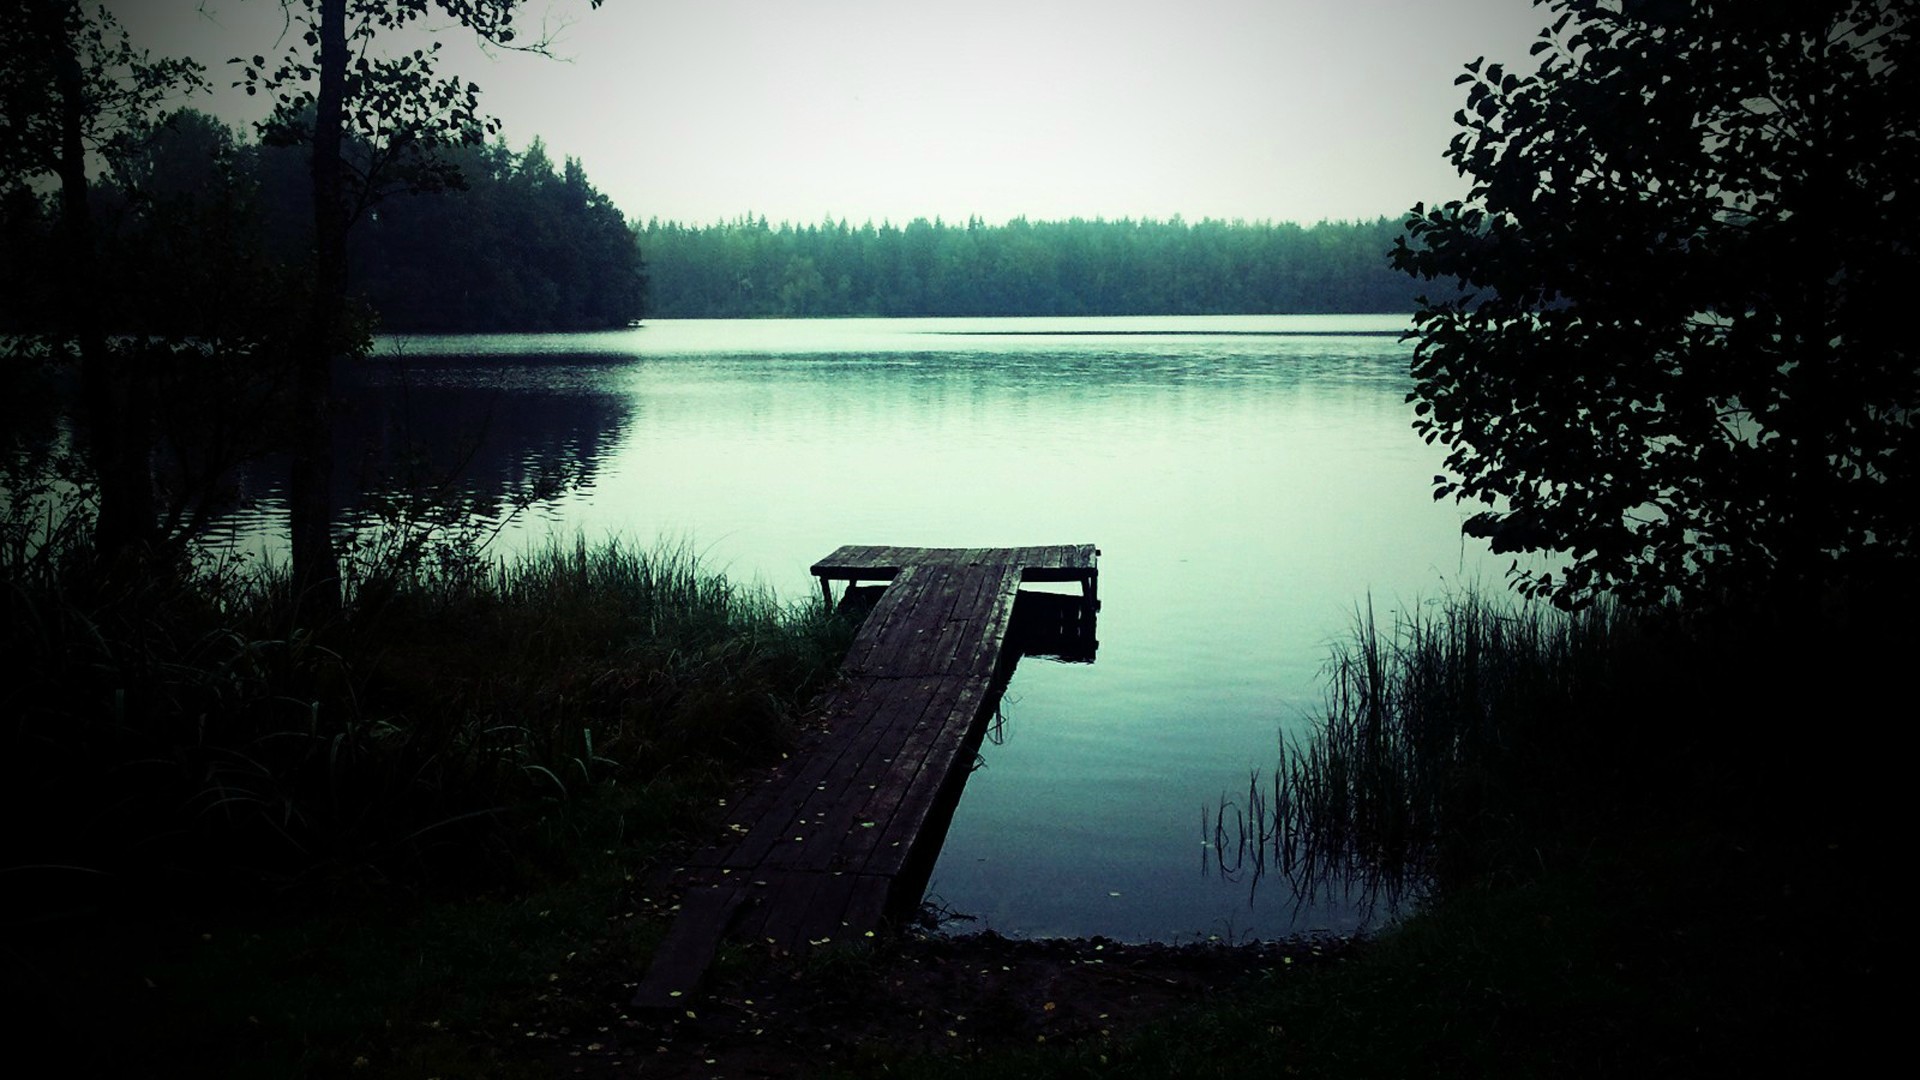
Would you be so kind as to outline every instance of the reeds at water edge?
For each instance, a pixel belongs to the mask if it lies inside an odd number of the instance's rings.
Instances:
[[[1634,634],[1641,618],[1603,604],[1573,614],[1538,605],[1507,605],[1469,593],[1398,611],[1384,627],[1370,600],[1357,612],[1348,635],[1332,644],[1324,670],[1324,702],[1306,737],[1282,738],[1274,770],[1251,776],[1243,800],[1223,799],[1203,816],[1202,829],[1221,873],[1249,875],[1255,886],[1268,874],[1283,876],[1303,903],[1328,890],[1394,907],[1537,859],[1539,840],[1572,812],[1602,759],[1581,756],[1593,741],[1590,711],[1616,693],[1621,640]]]

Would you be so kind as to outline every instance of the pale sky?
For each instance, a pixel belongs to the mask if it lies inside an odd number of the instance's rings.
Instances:
[[[1415,201],[1459,197],[1466,184],[1442,158],[1464,93],[1451,83],[1465,62],[1481,55],[1530,71],[1527,49],[1546,17],[1524,0],[610,0],[595,12],[585,0],[534,0],[524,5],[523,34],[553,27],[557,60],[517,54],[482,56],[469,35],[440,22],[446,70],[474,80],[516,151],[539,135],[555,161],[570,155],[631,220],[672,219],[697,225],[753,213],[777,222],[950,220],[1182,217],[1313,222],[1399,214]],[[220,92],[189,102],[234,124],[258,117],[262,105],[231,89],[230,56],[272,53],[284,20],[278,0],[107,0],[138,43],[159,53],[200,58]]]

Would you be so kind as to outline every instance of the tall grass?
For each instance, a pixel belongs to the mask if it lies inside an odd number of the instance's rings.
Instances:
[[[1468,594],[1399,612],[1383,628],[1370,603],[1357,614],[1350,636],[1334,645],[1324,671],[1326,701],[1307,738],[1284,740],[1272,774],[1252,777],[1242,806],[1223,801],[1212,816],[1213,847],[1228,868],[1284,875],[1304,900],[1329,887],[1391,902],[1492,877],[1526,873],[1564,843],[1575,818],[1595,812],[1623,749],[1617,718],[1602,715],[1621,698],[1623,661],[1639,680],[1651,675],[1637,642],[1652,617],[1601,605],[1571,614],[1536,605],[1507,606]]]
[[[0,706],[8,722],[0,785],[16,839],[0,862],[31,916],[57,916],[126,883],[303,882],[347,877],[507,873],[518,858],[515,830],[598,791],[765,758],[786,746],[808,701],[832,675],[850,632],[816,603],[794,604],[705,568],[689,549],[575,541],[509,560],[478,561],[458,575],[422,570],[390,577],[377,595],[361,594],[346,618],[308,626],[282,572],[206,564],[104,595],[83,573],[7,575],[3,648],[16,673],[0,686]]]

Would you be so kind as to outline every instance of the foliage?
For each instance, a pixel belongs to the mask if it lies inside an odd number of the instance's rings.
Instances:
[[[106,419],[120,439],[138,438],[141,487],[151,494],[139,531],[147,556],[171,562],[216,514],[235,503],[232,469],[275,448],[285,411],[285,357],[289,333],[283,310],[300,296],[301,281],[267,239],[256,148],[241,144],[227,128],[190,108],[126,121],[103,171],[89,182],[86,203],[94,255],[84,321],[98,337],[84,346],[127,378],[129,388],[121,408]],[[10,375],[22,381],[15,407],[20,432],[45,428],[31,455],[24,444],[13,445],[5,468],[21,474],[8,488],[27,500],[8,512],[26,512],[30,473],[67,483],[69,496],[92,507],[99,501],[99,415],[64,373],[78,347],[54,313],[59,287],[43,270],[66,259],[65,209],[25,192],[5,208],[5,230],[19,241],[8,250],[8,276],[17,286],[0,306],[6,325],[20,335],[11,343]],[[49,443],[69,418],[82,420],[76,431]]]
[[[24,289],[7,302],[40,303],[34,340],[10,342],[9,351],[35,362],[66,359],[78,362],[85,437],[84,454],[96,495],[92,504],[93,552],[114,574],[133,574],[155,549],[169,547],[179,536],[158,524],[152,472],[153,372],[141,356],[142,342],[109,341],[104,318],[110,286],[103,271],[91,203],[90,156],[120,164],[141,140],[153,112],[164,97],[203,86],[198,65],[188,61],[155,58],[134,46],[105,9],[89,11],[75,0],[45,0],[0,8],[0,29],[9,45],[0,58],[0,189],[9,216],[8,240],[32,243],[27,257],[12,255],[7,275],[13,285],[37,274],[49,283]],[[29,189],[48,180],[57,182],[57,213],[40,214]],[[165,352],[181,345],[178,339],[158,345]],[[19,494],[23,481],[17,475],[8,485]]]
[[[444,158],[464,178],[461,189],[390,200],[357,231],[352,247],[355,288],[376,312],[382,329],[398,332],[572,330],[620,327],[641,315],[645,284],[639,247],[621,212],[592,185],[578,159],[568,157],[557,171],[538,138],[522,153],[515,156],[502,141],[452,152]]]
[[[85,168],[83,163],[70,160],[66,129],[69,119],[78,125],[79,142],[88,151],[111,160],[119,157],[138,136],[142,123],[169,97],[204,87],[203,68],[191,60],[153,57],[148,50],[137,48],[106,9],[92,10],[76,0],[9,3],[0,9],[0,34],[9,44],[0,55],[0,189],[10,189],[32,177]],[[70,100],[64,77],[73,79],[78,93]]]
[[[348,304],[348,234],[355,221],[392,190],[431,191],[458,181],[458,174],[436,155],[443,149],[478,143],[497,126],[478,112],[478,84],[436,74],[434,57],[441,44],[390,58],[377,48],[385,37],[439,11],[486,45],[544,51],[545,42],[516,46],[516,0],[296,0],[283,0],[291,22],[303,26],[301,38],[272,63],[262,54],[233,58],[248,94],[270,94],[275,109],[261,130],[269,140],[308,148],[312,213],[312,286],[304,331],[294,351],[294,398],[288,490],[290,566],[296,588],[325,615],[340,610],[340,567],[333,543],[331,411],[333,364],[341,356],[364,356],[368,343]],[[350,144],[367,149],[368,157],[356,162],[346,152]]]
[[[338,192],[326,194],[343,199],[346,228],[393,191],[437,190],[460,183],[460,174],[440,156],[442,151],[476,144],[499,130],[497,121],[479,112],[477,83],[439,75],[434,66],[442,43],[392,56],[383,55],[376,49],[381,36],[414,24],[439,9],[491,45],[514,47],[516,3],[461,0],[284,0],[291,19],[302,27],[299,42],[290,42],[281,56],[234,57],[229,63],[239,68],[238,85],[250,95],[268,95],[273,102],[273,114],[259,126],[265,142],[311,149],[327,123],[362,151],[344,164]],[[327,101],[329,75],[338,75],[337,101]],[[328,33],[338,33],[339,54],[332,53]],[[338,60],[338,72],[326,70]]]
[[[917,218],[903,227],[828,221],[819,225],[770,227],[763,217],[699,227],[652,220],[639,234],[652,271],[651,310],[662,317],[1074,315],[1401,312],[1411,308],[1411,289],[1382,261],[1396,231],[1390,220],[1318,224],[1104,220],[1031,222],[1019,217],[998,228],[973,219],[963,226]]]
[[[94,489],[84,455],[78,452],[58,422],[61,366],[44,339],[11,335],[0,349],[0,560],[19,581],[49,581],[69,571],[67,560],[86,547],[94,525]]]
[[[1475,60],[1460,79],[1469,92],[1448,157],[1474,182],[1466,201],[1414,209],[1393,259],[1404,271],[1462,289],[1423,301],[1414,326],[1417,430],[1451,448],[1435,494],[1486,505],[1466,526],[1502,552],[1555,551],[1569,556],[1564,571],[1515,572],[1522,591],[1571,606],[1608,592],[1631,601],[1786,590],[1809,596],[1838,581],[1863,581],[1913,559],[1920,478],[1920,367],[1893,313],[1904,300],[1920,235],[1920,69],[1911,0],[1727,3],[1710,0],[1548,0],[1556,19],[1533,49],[1545,59],[1531,76]]]
[[[306,34],[280,58],[234,58],[246,91],[274,96],[276,113],[260,129],[266,146],[314,146],[323,113],[323,22],[334,11],[350,62],[340,74],[340,170],[336,231],[354,231],[343,272],[352,293],[367,297],[389,331],[539,331],[624,325],[639,314],[639,256],[618,210],[589,183],[581,164],[569,157],[559,178],[538,139],[517,162],[501,142],[485,146],[500,124],[480,111],[480,84],[435,73],[440,44],[382,57],[373,47],[382,36],[442,12],[489,46],[544,53],[548,42],[518,36],[515,2],[476,3],[458,0],[300,0]],[[283,203],[295,192],[275,192]]]
[[[1332,652],[1327,707],[1312,738],[1287,750],[1264,810],[1269,872],[1341,872],[1430,874],[1438,885],[1414,912],[1329,966],[1274,968],[1245,988],[1145,1031],[1117,1032],[1114,1041],[966,1065],[971,1076],[1676,1076],[1855,1071],[1890,1052],[1902,931],[1882,914],[1898,904],[1899,879],[1883,862],[1905,828],[1901,763],[1866,732],[1887,713],[1886,686],[1913,654],[1919,633],[1903,603],[1809,624],[1596,603],[1579,612],[1467,594],[1376,622],[1369,610]],[[892,1075],[957,1075],[951,1062],[927,1061]]]
[[[554,331],[623,326],[641,314],[645,280],[637,241],[620,212],[570,156],[557,167],[538,138],[517,154],[504,142],[442,151],[438,162],[461,176],[460,185],[427,192],[391,194],[357,226],[349,242],[351,290],[381,330],[396,332]],[[194,109],[182,108],[147,122],[113,170],[93,186],[93,216],[99,226],[103,287],[94,297],[102,324],[115,331],[221,339],[232,353],[260,352],[252,343],[285,324],[285,305],[298,296],[297,266],[306,242],[309,190],[304,154],[298,149],[248,140]],[[45,329],[47,278],[36,270],[55,254],[57,210],[22,188],[0,211],[0,227],[17,240],[0,253],[0,281],[12,288],[0,324],[24,330]],[[261,355],[255,367],[264,377],[280,366]],[[349,156],[368,153],[349,143]]]

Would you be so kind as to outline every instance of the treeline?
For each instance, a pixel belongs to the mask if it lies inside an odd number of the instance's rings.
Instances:
[[[641,315],[646,281],[634,232],[611,201],[591,185],[579,160],[567,158],[557,168],[539,139],[517,155],[502,142],[443,151],[431,172],[398,177],[363,208],[349,235],[349,291],[365,301],[376,329],[392,331],[577,330],[623,325]],[[185,108],[156,123],[93,184],[90,199],[99,266],[115,286],[96,295],[96,314],[109,329],[138,333],[218,333],[247,315],[239,306],[264,307],[248,295],[305,258],[312,215],[306,148],[250,141],[207,115]],[[55,196],[17,187],[0,197],[0,288],[7,290],[0,320],[13,330],[42,330],[56,282],[42,268],[59,264],[61,212]]]
[[[1387,254],[1401,228],[1397,219],[1317,224],[1080,219],[1034,223],[1020,217],[998,227],[971,220],[961,226],[918,218],[904,227],[829,221],[818,225],[772,227],[762,218],[747,217],[698,228],[654,219],[639,233],[651,275],[649,313],[663,317],[848,316],[1061,316],[1094,315],[1396,312],[1413,310],[1414,283],[1388,266]]]

